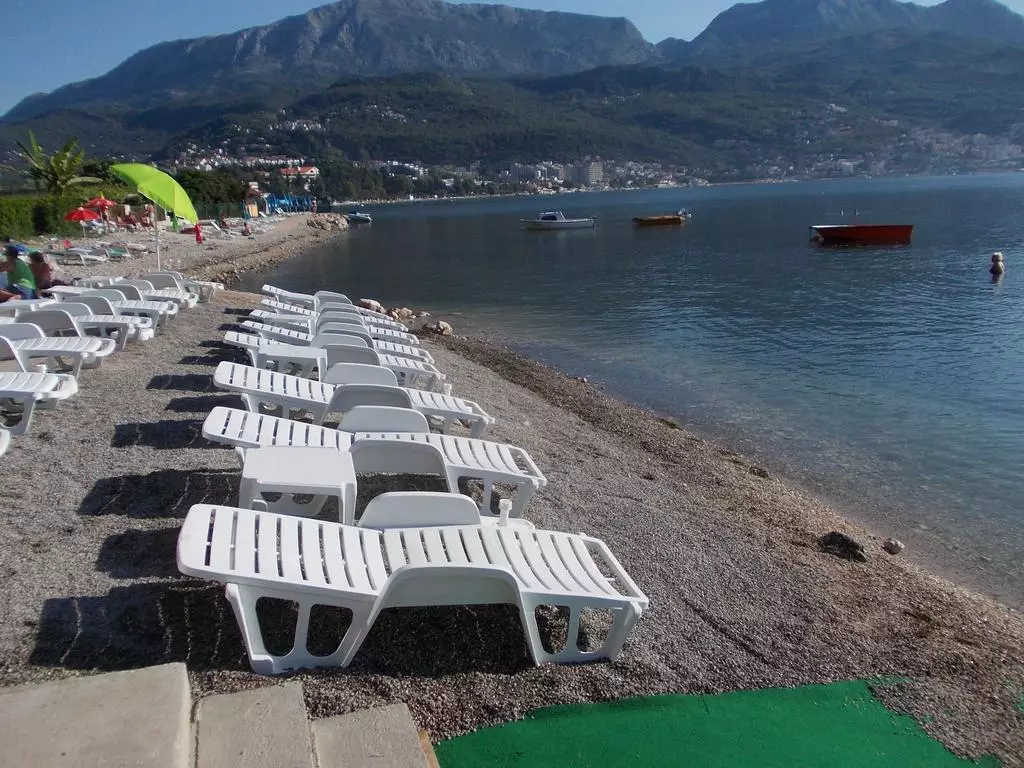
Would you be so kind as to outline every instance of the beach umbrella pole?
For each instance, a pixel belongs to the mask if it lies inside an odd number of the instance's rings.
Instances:
[[[161,259],[160,242],[158,220],[157,214],[160,209],[156,206],[154,209],[153,223],[156,234],[156,252],[157,272],[161,271]]]

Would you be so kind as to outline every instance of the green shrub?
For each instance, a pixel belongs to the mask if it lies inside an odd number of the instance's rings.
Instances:
[[[0,197],[0,236],[25,237],[35,234],[34,213],[37,198],[21,197]]]

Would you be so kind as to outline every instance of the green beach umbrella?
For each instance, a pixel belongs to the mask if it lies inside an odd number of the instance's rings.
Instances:
[[[198,222],[198,216],[188,195],[176,180],[168,174],[152,166],[138,163],[110,165],[110,171],[133,187],[139,193],[163,209],[171,211],[178,217],[193,223]],[[157,265],[159,270],[160,265],[159,230],[154,219],[154,225],[157,235]]]

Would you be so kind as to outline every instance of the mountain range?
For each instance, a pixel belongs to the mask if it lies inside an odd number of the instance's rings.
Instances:
[[[770,0],[736,5],[720,14],[692,41],[669,38],[653,45],[627,19],[426,0],[342,0],[274,23],[225,35],[162,43],[137,53],[103,76],[26,98],[0,119],[0,145],[32,129],[50,144],[74,132],[94,152],[143,155],[201,137],[222,139],[225,129],[243,124],[257,130],[280,116],[343,121],[355,92],[372,104],[375,93],[396,100],[413,73],[433,73],[465,81],[461,89],[526,101],[555,134],[571,106],[574,121],[632,120],[622,131],[652,128],[621,105],[597,102],[603,77],[616,84],[614,99],[637,101],[620,87],[625,81],[657,102],[658,93],[686,112],[680,89],[695,103],[734,102],[739,93],[752,111],[776,114],[769,100],[810,109],[821,100],[842,98],[876,117],[953,130],[1005,133],[1024,120],[1024,18],[994,0],[948,0],[931,8],[893,0]],[[671,146],[716,140],[712,132],[665,127],[658,128]]]

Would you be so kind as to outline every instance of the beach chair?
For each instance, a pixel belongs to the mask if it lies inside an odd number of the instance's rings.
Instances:
[[[341,332],[362,334],[376,340],[389,341],[418,347],[420,343],[419,338],[410,333],[363,322],[359,315],[329,312],[313,316],[284,314],[263,310],[254,310],[249,314],[247,319],[264,324],[279,327],[289,327],[309,333],[340,331]]]
[[[230,331],[225,333],[225,343],[246,350],[252,365],[320,380],[323,372],[338,363],[358,363],[386,368],[393,372],[397,380],[388,383],[431,391],[440,391],[446,378],[434,365],[407,357],[378,352],[368,348],[364,339],[346,335],[322,337],[320,341],[324,346],[304,346],[271,341],[252,334]]]
[[[303,316],[311,318],[321,318],[330,315],[343,315],[355,319],[362,324],[379,326],[405,332],[409,331],[406,325],[382,315],[376,315],[370,316],[359,313],[352,305],[336,304],[326,304],[323,309],[318,311],[297,305],[288,304],[269,299],[261,300],[261,306],[276,314]]]
[[[68,311],[74,314],[81,311],[76,307],[84,307],[93,313],[87,317],[97,323],[110,322],[110,329],[115,330],[123,325],[127,325],[131,331],[129,340],[142,341],[152,339],[155,333],[156,324],[151,316],[143,316],[120,312],[113,301],[103,296],[86,294],[59,303],[58,308],[68,307]]]
[[[194,280],[186,277],[179,272],[168,271],[144,273],[139,279],[148,280],[156,289],[174,289],[186,291],[198,295],[200,303],[210,302],[218,291],[224,290],[224,285],[218,282]]]
[[[515,490],[508,516],[519,519],[536,492],[547,485],[546,479],[528,453],[517,446],[473,438],[430,433],[425,417],[420,412],[394,407],[358,406],[347,412],[336,429],[288,419],[218,406],[205,418],[202,433],[207,440],[234,447],[241,463],[248,449],[271,446],[326,447],[352,451],[356,473],[432,474],[444,477],[450,493],[458,493],[461,480],[479,480],[484,487],[479,507],[481,516],[490,516],[495,483],[511,486]]]
[[[126,297],[126,292],[138,295],[137,290],[129,286],[123,290],[111,288],[93,289],[77,295],[70,300],[78,302],[82,302],[93,296],[104,298],[108,300],[118,315],[131,315],[150,318],[154,325],[158,327],[166,322],[172,317],[178,314],[178,305],[172,302],[133,299]]]
[[[61,302],[57,309],[71,314],[79,326],[87,332],[94,331],[101,337],[109,337],[131,341],[144,341],[152,339],[155,334],[151,318],[122,315],[116,315],[111,312],[96,313],[85,302]],[[97,302],[106,300],[94,296]]]
[[[336,385],[225,361],[219,364],[214,374],[214,384],[219,388],[238,393],[249,411],[260,413],[261,406],[282,411],[282,415],[286,417],[293,411],[310,415],[315,424],[322,424],[329,413],[343,413],[358,405],[380,405],[414,409],[440,422],[439,429],[447,433],[456,421],[469,423],[471,437],[481,437],[493,420],[478,404],[458,397],[409,388],[372,384],[348,384]]]
[[[245,330],[269,340],[303,346],[322,346],[330,342],[330,337],[334,334],[339,334],[363,338],[369,347],[379,352],[409,357],[431,364],[435,362],[428,351],[419,347],[394,342],[375,339],[368,334],[359,333],[354,325],[351,330],[344,327],[333,331],[326,329],[313,334],[290,328],[274,326],[246,319],[239,324]]]
[[[4,412],[5,422],[1,426],[9,431],[14,435],[23,434],[29,429],[36,407],[52,407],[59,401],[74,395],[78,390],[77,381],[73,375],[48,373],[0,372],[0,411]],[[11,423],[13,417],[15,422]]]
[[[115,317],[95,317],[87,306],[77,303],[67,302],[61,304],[56,308],[23,313],[18,316],[18,322],[30,323],[39,327],[50,337],[91,337],[90,331],[101,338],[113,340],[117,350],[123,349],[127,341],[137,333],[136,328],[125,319],[119,319]]]
[[[22,371],[29,372],[33,367],[33,360],[43,360],[54,367],[62,366],[71,370],[72,375],[78,376],[83,367],[92,368],[98,367],[104,358],[114,352],[117,347],[116,340],[87,337],[48,337],[40,326],[30,323],[19,322],[0,326],[0,360],[14,360]]]
[[[180,308],[194,308],[199,300],[199,295],[176,289],[156,289],[151,282],[145,280],[121,279],[109,286],[125,293],[126,298],[130,300],[157,301],[173,302]]]
[[[511,604],[518,607],[527,645],[534,662],[579,663],[617,657],[637,620],[648,606],[648,600],[601,540],[583,535],[478,523],[473,503],[449,494],[446,505],[438,499],[400,499],[398,505],[385,494],[369,502],[364,517],[384,526],[400,504],[421,506],[410,513],[423,520],[432,515],[441,521],[437,527],[387,527],[381,530],[230,507],[199,504],[190,508],[178,537],[177,564],[183,574],[223,583],[239,625],[254,672],[274,675],[294,669],[349,665],[382,610],[394,607]],[[299,605],[292,646],[287,653],[273,654],[265,645],[256,606],[261,597],[292,601]],[[332,653],[317,657],[307,647],[311,611],[317,604],[351,610],[351,621]],[[568,609],[568,631],[564,647],[546,651],[535,612],[544,605]],[[612,618],[611,628],[595,650],[582,650],[580,618],[584,610],[607,611]]]
[[[318,312],[325,304],[337,304],[350,305],[358,312],[367,317],[389,319],[386,314],[367,309],[354,303],[344,294],[328,291],[319,291],[315,294],[308,294],[286,291],[277,287],[266,284],[262,286],[262,292],[274,299],[281,302],[299,305]]]

